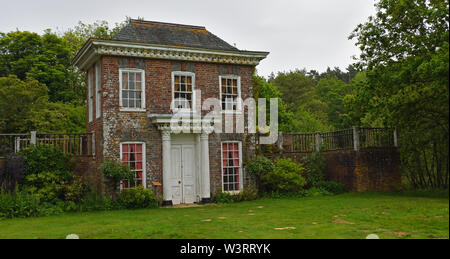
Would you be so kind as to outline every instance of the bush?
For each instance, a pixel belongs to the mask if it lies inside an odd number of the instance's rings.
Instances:
[[[119,161],[113,160],[107,160],[101,165],[100,170],[104,176],[110,183],[111,192],[113,199],[114,199],[117,188],[122,180],[129,179],[131,180],[135,178],[135,174],[126,164],[118,162]]]
[[[256,183],[258,188],[262,187],[261,186],[261,176],[272,172],[274,168],[274,166],[272,162],[267,158],[263,156],[257,156],[252,160],[247,163],[247,168],[250,175],[255,177]]]
[[[122,209],[123,207],[120,203],[119,201],[115,201],[107,197],[105,198],[101,193],[97,192],[90,192],[82,198],[79,206],[79,210],[82,211],[88,211],[109,210],[113,210]]]
[[[37,174],[43,172],[57,171],[64,172],[68,172],[72,171],[74,167],[74,163],[70,161],[72,155],[65,154],[58,148],[53,146],[45,145],[32,145],[25,149],[20,152],[24,157],[26,170],[26,175],[33,174]]]
[[[322,188],[315,187],[309,188],[311,189],[306,190],[305,195],[306,197],[310,197],[325,196],[333,195],[334,194]]]
[[[280,159],[277,161],[273,171],[261,177],[261,183],[264,190],[270,192],[283,192],[298,191],[302,189],[306,184],[306,180],[302,176],[304,169],[302,165],[292,161],[289,157],[288,159]]]
[[[339,194],[347,192],[347,189],[345,185],[343,184],[331,181],[320,181],[322,182],[318,182],[316,185],[317,188],[321,188],[328,191],[329,192],[335,194]]]
[[[0,190],[0,218],[30,217],[35,216],[40,216],[45,214],[44,209],[40,206],[40,201],[37,195],[28,193],[24,191],[20,191],[17,187],[15,191],[16,192],[8,193],[3,190]]]
[[[227,192],[222,192],[220,189],[219,192],[215,195],[214,199],[213,199],[215,203],[223,204],[228,203],[234,203],[235,201],[234,196],[231,194]]]
[[[233,196],[234,201],[238,202],[256,200],[258,197],[258,190],[254,187],[251,185],[248,186],[248,187],[243,190],[238,194]]]
[[[305,175],[308,185],[308,186],[312,187],[314,186],[319,182],[324,181],[324,175],[325,161],[323,157],[323,153],[321,152],[315,152],[309,157],[305,156],[302,161],[305,166]]]
[[[55,203],[59,201],[69,201],[79,203],[83,196],[87,194],[88,190],[87,184],[79,177],[74,175],[74,173],[70,172],[51,171],[49,172],[43,172],[35,174],[31,174],[26,177],[26,189],[31,193],[36,193],[43,202]]]
[[[142,186],[138,186],[138,187],[122,190],[120,194],[120,199],[119,201],[123,207],[128,209],[151,208],[155,208],[159,206],[158,198],[154,195],[150,189],[147,189]]]
[[[337,183],[332,181],[321,181],[317,183],[316,183],[314,187],[321,189],[333,194],[339,194],[347,192],[346,187],[344,184]]]

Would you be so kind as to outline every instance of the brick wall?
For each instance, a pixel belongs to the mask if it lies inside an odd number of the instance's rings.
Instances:
[[[366,148],[358,151],[350,150],[340,150],[324,152],[325,168],[324,173],[327,180],[334,181],[340,183],[345,184],[349,191],[359,192],[372,191],[399,191],[402,185],[402,179],[400,157],[398,150],[395,148]],[[310,155],[312,153],[284,153],[281,149],[276,153],[275,157],[289,157],[296,161],[301,162],[303,157]]]

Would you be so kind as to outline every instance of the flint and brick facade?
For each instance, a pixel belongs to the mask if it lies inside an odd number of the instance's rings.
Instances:
[[[201,90],[201,102],[209,98],[220,99],[220,76],[235,76],[240,78],[240,93],[243,100],[253,97],[253,83],[252,76],[257,62],[269,53],[255,52],[242,52],[230,46],[227,50],[220,50],[228,46],[223,43],[210,52],[207,46],[196,54],[197,46],[193,48],[170,49],[167,53],[176,56],[171,58],[168,54],[163,58],[157,58],[162,52],[139,53],[141,46],[152,49],[160,46],[133,43],[132,47],[137,49],[129,51],[105,51],[105,47],[100,47],[89,55],[89,50],[95,48],[96,41],[92,38],[79,53],[77,63],[87,74],[91,73],[93,85],[92,116],[92,121],[89,121],[89,106],[87,110],[88,115],[87,132],[95,132],[95,151],[96,167],[100,166],[106,159],[120,159],[121,143],[132,142],[141,142],[145,144],[145,172],[146,176],[145,187],[152,188],[170,202],[170,195],[164,195],[164,153],[163,141],[163,133],[156,123],[149,118],[153,115],[169,115],[174,113],[171,109],[172,97],[172,72],[192,72],[195,76],[195,90]],[[222,143],[228,141],[238,141],[242,147],[241,156],[243,161],[254,155],[254,147],[252,143],[252,135],[245,133],[214,133],[202,135],[202,138],[207,138],[208,148],[204,148],[196,154],[197,164],[209,161],[208,170],[202,167],[201,171],[209,174],[209,184],[201,183],[202,189],[214,194],[221,190],[223,177],[222,172]],[[122,111],[119,102],[120,91],[119,84],[120,69],[141,69],[145,74],[145,109],[138,111]],[[96,105],[98,97],[95,90],[96,75],[100,75],[100,117],[96,116]],[[173,25],[155,24],[164,28],[173,29]],[[176,51],[191,51],[187,54],[172,54]],[[204,154],[206,149],[210,161],[200,157]],[[163,184],[163,189],[153,186],[154,182]],[[201,194],[208,197],[199,197],[198,201],[209,199],[210,195]],[[245,170],[242,166],[241,178],[246,178]],[[114,41],[120,48],[124,43],[120,41]],[[109,41],[102,41],[98,44],[108,45]],[[199,38],[199,43],[205,43],[205,38]],[[194,36],[199,33],[204,37],[205,32],[195,32]],[[189,26],[180,30],[193,30]],[[89,86],[89,76],[86,76],[86,82]],[[243,184],[239,189],[245,188],[246,180]],[[209,111],[202,111],[203,116]],[[95,69],[101,69],[98,74]],[[198,168],[194,173],[200,173]],[[218,39],[212,38],[213,43]],[[87,96],[89,101],[89,90]]]

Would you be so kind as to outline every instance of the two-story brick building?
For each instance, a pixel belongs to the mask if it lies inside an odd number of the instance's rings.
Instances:
[[[161,183],[163,198],[166,205],[209,201],[212,193],[219,191],[238,192],[244,188],[246,178],[242,164],[254,151],[249,143],[250,135],[246,133],[212,133],[201,125],[203,121],[194,119],[209,112],[200,108],[203,101],[209,98],[217,98],[223,114],[239,113],[242,108],[234,101],[253,97],[252,78],[255,66],[269,54],[265,52],[243,51],[232,46],[211,33],[203,27],[136,20],[132,20],[110,40],[90,38],[74,58],[74,64],[86,73],[87,90],[87,131],[95,133],[95,153],[98,164],[109,158],[118,159],[129,164],[136,173],[136,179],[132,181],[122,181],[120,188],[129,188],[140,184],[150,189],[156,183]],[[179,133],[174,131],[170,124],[173,114],[183,108],[185,115],[193,119],[189,126],[190,133]]]

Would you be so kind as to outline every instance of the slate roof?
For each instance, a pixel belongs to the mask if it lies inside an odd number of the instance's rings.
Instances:
[[[115,35],[112,40],[133,42],[142,43],[164,45],[190,47],[215,50],[237,51],[239,50],[210,32],[204,27],[187,25],[166,23],[150,21],[134,20],[130,20],[130,22]]]

